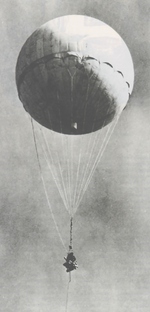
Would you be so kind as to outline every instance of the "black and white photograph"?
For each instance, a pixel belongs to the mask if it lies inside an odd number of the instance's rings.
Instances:
[[[1,93],[0,112],[0,271],[0,311],[7,312],[150,312],[150,306],[150,80],[150,2],[146,0],[75,0],[1,0],[0,21],[1,26],[0,47],[0,89]]]

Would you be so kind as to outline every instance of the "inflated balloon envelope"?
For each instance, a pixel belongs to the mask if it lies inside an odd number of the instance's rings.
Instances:
[[[74,215],[89,184],[95,169],[100,160],[104,150],[121,113],[127,104],[133,88],[134,76],[133,62],[129,51],[125,43],[119,35],[110,27],[104,23],[96,19],[90,17],[77,15],[70,15],[57,18],[48,22],[35,31],[29,38],[24,45],[19,55],[16,70],[16,80],[19,97],[26,111],[41,125],[53,131],[42,130],[42,135],[43,139],[40,141],[39,148],[42,146],[42,140],[45,144],[43,148],[46,161],[56,184],[65,206],[71,217]],[[39,141],[35,137],[35,145]]]
[[[111,28],[102,22],[93,18],[85,16],[76,16],[72,15],[63,17],[57,18],[43,25],[31,35],[24,45],[19,56],[17,65],[16,78],[19,96],[25,108],[34,119],[44,126],[58,132],[68,134],[84,134],[92,132],[101,128],[111,122],[114,118],[125,106],[131,93],[133,85],[133,66],[131,57],[128,49],[121,37]]]

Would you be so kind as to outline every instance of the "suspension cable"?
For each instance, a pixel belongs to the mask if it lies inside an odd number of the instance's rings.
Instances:
[[[113,128],[109,127],[109,131],[107,131],[106,135],[100,150],[99,151],[99,152],[92,167],[91,171],[87,180],[83,188],[82,195],[80,192],[80,196],[79,194],[78,199],[76,205],[76,211],[78,207],[88,186],[90,182],[94,172],[103,155],[105,149],[113,132],[116,125],[118,121],[120,114],[116,117],[116,119],[112,127]]]
[[[71,217],[70,220],[70,246],[72,249],[73,239],[73,217]]]
[[[65,245],[61,235],[56,221],[53,213],[52,207],[50,203],[46,187],[42,172],[42,170],[39,157],[38,151],[36,138],[35,133],[33,121],[31,116],[31,122],[33,137],[35,148],[38,164],[40,173],[40,175],[42,182],[45,194],[47,200],[48,206],[51,212],[52,218],[57,232],[61,242],[65,250],[66,252],[67,250],[67,249]]]
[[[57,174],[53,172],[53,171],[49,163],[49,160],[46,153],[46,151],[43,147],[43,150],[46,162],[47,162],[48,167],[50,170],[54,180],[58,189],[60,195],[63,201],[65,207],[68,212],[68,205],[67,198],[65,196],[65,192],[63,192],[61,185],[59,183],[56,178]],[[52,162],[53,163],[54,163],[51,151],[48,144],[45,134],[44,135],[43,131],[41,131],[46,145],[48,151],[48,155],[49,155]],[[60,174],[62,174],[61,171]]]
[[[98,133],[94,136],[94,140],[92,146],[91,145],[92,138],[93,138],[91,133],[90,138],[88,141],[87,152],[88,153],[90,153],[90,155],[86,164],[85,165],[85,169],[83,166],[83,172],[82,176],[81,181],[79,184],[78,191],[79,189],[79,194],[77,194],[77,198],[76,200],[77,185],[78,185],[76,180],[76,184],[74,200],[74,206],[76,207],[75,203],[76,204],[77,203],[80,196],[84,187],[84,182],[87,180],[88,176],[88,172],[90,164],[90,163],[92,159],[93,152],[98,142],[97,137],[99,140],[99,133]],[[83,130],[84,128],[85,118],[86,114],[87,104],[88,102],[93,100],[93,94],[91,98],[91,93],[88,99],[90,80],[94,75],[94,71],[93,73],[89,78],[88,86],[87,88],[86,101],[84,113]],[[78,165],[77,176],[77,180],[78,178],[79,169],[80,165],[80,160]],[[96,120],[98,107],[97,105],[95,116],[95,120]],[[93,131],[95,122],[94,120],[92,128],[92,133]],[[101,82],[98,87],[97,91],[97,93],[101,86]],[[104,127],[105,121],[104,119],[103,126],[101,127]],[[110,108],[109,106],[107,113],[109,112]],[[79,153],[79,160],[81,155]],[[94,86],[96,82],[96,78],[94,84]],[[98,73],[96,76],[97,79],[98,75]],[[100,63],[99,64],[100,66]]]

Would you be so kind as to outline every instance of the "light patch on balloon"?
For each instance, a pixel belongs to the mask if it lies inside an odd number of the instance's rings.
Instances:
[[[123,40],[117,32],[109,26],[103,22],[91,17],[79,15],[70,15],[68,16],[62,16],[51,21],[43,25],[43,27],[48,27],[53,32],[65,40],[65,36],[69,37],[68,46],[68,51],[74,51],[74,49],[78,52],[82,52],[88,55],[96,58],[102,62],[110,62],[116,70],[118,70],[124,73],[125,80],[130,83],[130,93],[132,92],[134,80],[134,71],[132,59],[128,48]]]

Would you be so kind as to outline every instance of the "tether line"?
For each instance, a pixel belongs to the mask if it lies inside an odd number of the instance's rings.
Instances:
[[[66,300],[66,304],[65,311],[66,312],[68,311],[68,307],[69,295],[69,288],[71,280],[71,272],[69,272],[69,278],[67,288]]]

